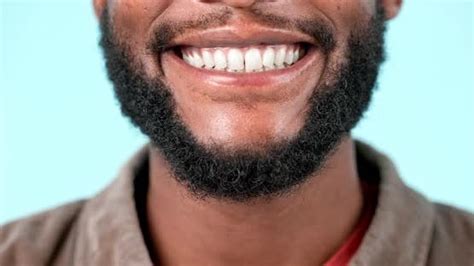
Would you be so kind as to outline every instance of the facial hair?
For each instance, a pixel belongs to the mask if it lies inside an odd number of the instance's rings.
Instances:
[[[349,135],[368,107],[376,82],[380,66],[384,60],[384,43],[385,21],[381,9],[367,25],[354,29],[346,45],[346,61],[333,66],[329,71],[333,74],[332,80],[315,85],[314,92],[310,99],[310,108],[303,126],[294,138],[269,144],[264,153],[247,150],[229,152],[199,143],[187,126],[177,114],[171,88],[167,87],[161,78],[150,79],[145,73],[144,69],[133,56],[132,50],[119,40],[113,30],[107,11],[103,14],[101,22],[101,45],[105,57],[108,76],[112,83],[123,114],[149,138],[154,149],[158,149],[171,166],[174,178],[194,196],[201,199],[208,197],[235,202],[245,202],[250,200],[284,196],[312,177],[317,178],[328,158],[343,138]],[[148,45],[155,52],[160,52],[181,29],[210,27],[210,22],[224,24],[229,14],[216,15],[215,19],[193,23],[163,23],[156,29],[155,39]],[[328,56],[336,47],[335,34],[325,23],[316,18],[312,20],[298,21],[292,23],[301,31],[311,35],[320,42],[320,48]],[[286,19],[258,14],[260,20],[275,27],[281,26]]]

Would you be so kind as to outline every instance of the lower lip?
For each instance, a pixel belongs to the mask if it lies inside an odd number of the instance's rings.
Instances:
[[[248,73],[241,73],[221,71],[215,71],[202,68],[197,68],[188,64],[173,51],[165,52],[162,56],[162,65],[163,69],[167,68],[170,71],[176,71],[194,84],[203,84],[204,90],[207,90],[206,94],[225,94],[227,89],[231,93],[235,94],[239,90],[243,93],[250,92],[254,92],[257,86],[260,93],[275,93],[276,88],[285,87],[292,87],[283,85],[290,84],[298,78],[314,68],[319,69],[318,65],[326,63],[321,51],[315,47],[311,47],[299,61],[289,67],[267,71]],[[318,73],[312,72],[313,75]]]

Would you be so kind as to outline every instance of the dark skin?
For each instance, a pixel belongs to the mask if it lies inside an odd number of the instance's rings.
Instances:
[[[255,78],[249,78],[245,84],[236,81],[235,75],[251,75],[243,74],[215,75],[211,73],[197,75],[167,53],[160,54],[161,64],[147,47],[153,27],[163,21],[189,21],[223,8],[231,8],[235,15],[225,26],[216,31],[234,33],[232,46],[250,40],[262,32],[267,32],[281,42],[307,38],[302,34],[269,28],[253,20],[249,12],[252,8],[262,8],[268,13],[291,19],[317,15],[329,22],[335,30],[338,43],[346,43],[353,26],[366,23],[376,13],[376,0],[321,0],[267,1],[235,0],[223,1],[173,0],[94,0],[95,13],[100,16],[105,8],[109,9],[118,38],[133,48],[134,60],[144,65],[146,74],[151,78],[161,77],[171,88],[179,115],[195,137],[203,144],[217,144],[229,150],[252,146],[256,151],[264,151],[264,143],[294,137],[303,126],[309,97],[331,63],[344,61],[345,46],[339,45],[331,56],[315,53],[297,73],[283,72],[279,75],[266,75],[266,82],[257,82],[260,76],[253,74]],[[347,135],[329,157],[322,171],[314,174],[318,178],[312,178],[287,196],[269,199],[254,199],[249,202],[236,203],[209,198],[202,201],[190,195],[183,186],[175,181],[169,165],[157,150],[150,150],[150,185],[147,200],[148,223],[153,244],[150,248],[156,263],[169,265],[320,265],[330,258],[351,232],[361,212],[363,199],[358,176],[353,139]],[[210,46],[201,34],[214,29],[203,29],[184,33],[175,41],[198,46]],[[396,17],[401,6],[401,0],[381,0],[387,20]]]

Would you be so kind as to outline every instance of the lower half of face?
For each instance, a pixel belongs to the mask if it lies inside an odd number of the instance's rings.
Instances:
[[[183,15],[178,6],[182,0],[168,6],[162,17],[150,16],[156,18],[142,38],[123,37],[133,34],[122,32],[119,13],[105,14],[102,21],[102,44],[106,58],[108,71],[124,113],[141,129],[164,154],[173,167],[178,177],[194,190],[220,197],[236,199],[248,198],[285,190],[301,182],[322,165],[327,156],[342,138],[350,132],[367,108],[383,56],[383,42],[384,20],[382,12],[369,15],[365,12],[355,12],[366,15],[351,24],[344,21],[357,15],[349,13],[341,17],[330,17],[315,5],[303,6],[291,5],[284,1],[276,8],[268,3],[268,7],[258,5],[244,12],[221,5],[187,3],[195,6],[194,12],[202,8],[202,15]],[[167,19],[166,14],[173,14],[172,9],[182,16]],[[321,2],[322,7],[335,5]],[[333,15],[340,11],[334,6]]]
[[[150,81],[158,79],[172,94],[175,111],[196,139],[203,144],[239,149],[259,149],[271,143],[294,138],[303,127],[310,108],[310,98],[324,89],[329,84],[334,84],[340,73],[340,67],[347,62],[349,34],[360,31],[371,15],[363,1],[357,4],[338,3],[358,12],[338,11],[336,4],[328,4],[321,1],[276,1],[272,4],[263,1],[244,11],[231,8],[223,3],[207,3],[199,1],[173,1],[169,4],[153,5],[144,0],[126,9],[120,5],[121,1],[114,5],[110,10],[114,19],[114,29],[117,42],[127,47],[128,55],[136,65],[131,67],[143,74],[144,79]],[[133,10],[143,10],[145,6],[147,10],[157,10],[155,14],[141,14]],[[357,23],[348,26],[347,21],[357,17]],[[360,1],[341,1],[355,3]]]

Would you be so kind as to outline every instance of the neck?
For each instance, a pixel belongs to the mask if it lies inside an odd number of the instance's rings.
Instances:
[[[150,164],[150,184],[147,202],[148,222],[153,245],[151,253],[155,254],[160,265],[318,265],[322,265],[340,246],[356,224],[362,208],[362,194],[357,173],[354,142],[348,138],[343,140],[327,161],[323,169],[288,196],[266,200],[255,200],[250,203],[233,203],[212,199],[197,199],[189,195],[185,188],[172,177],[170,168],[158,151],[152,149]]]

